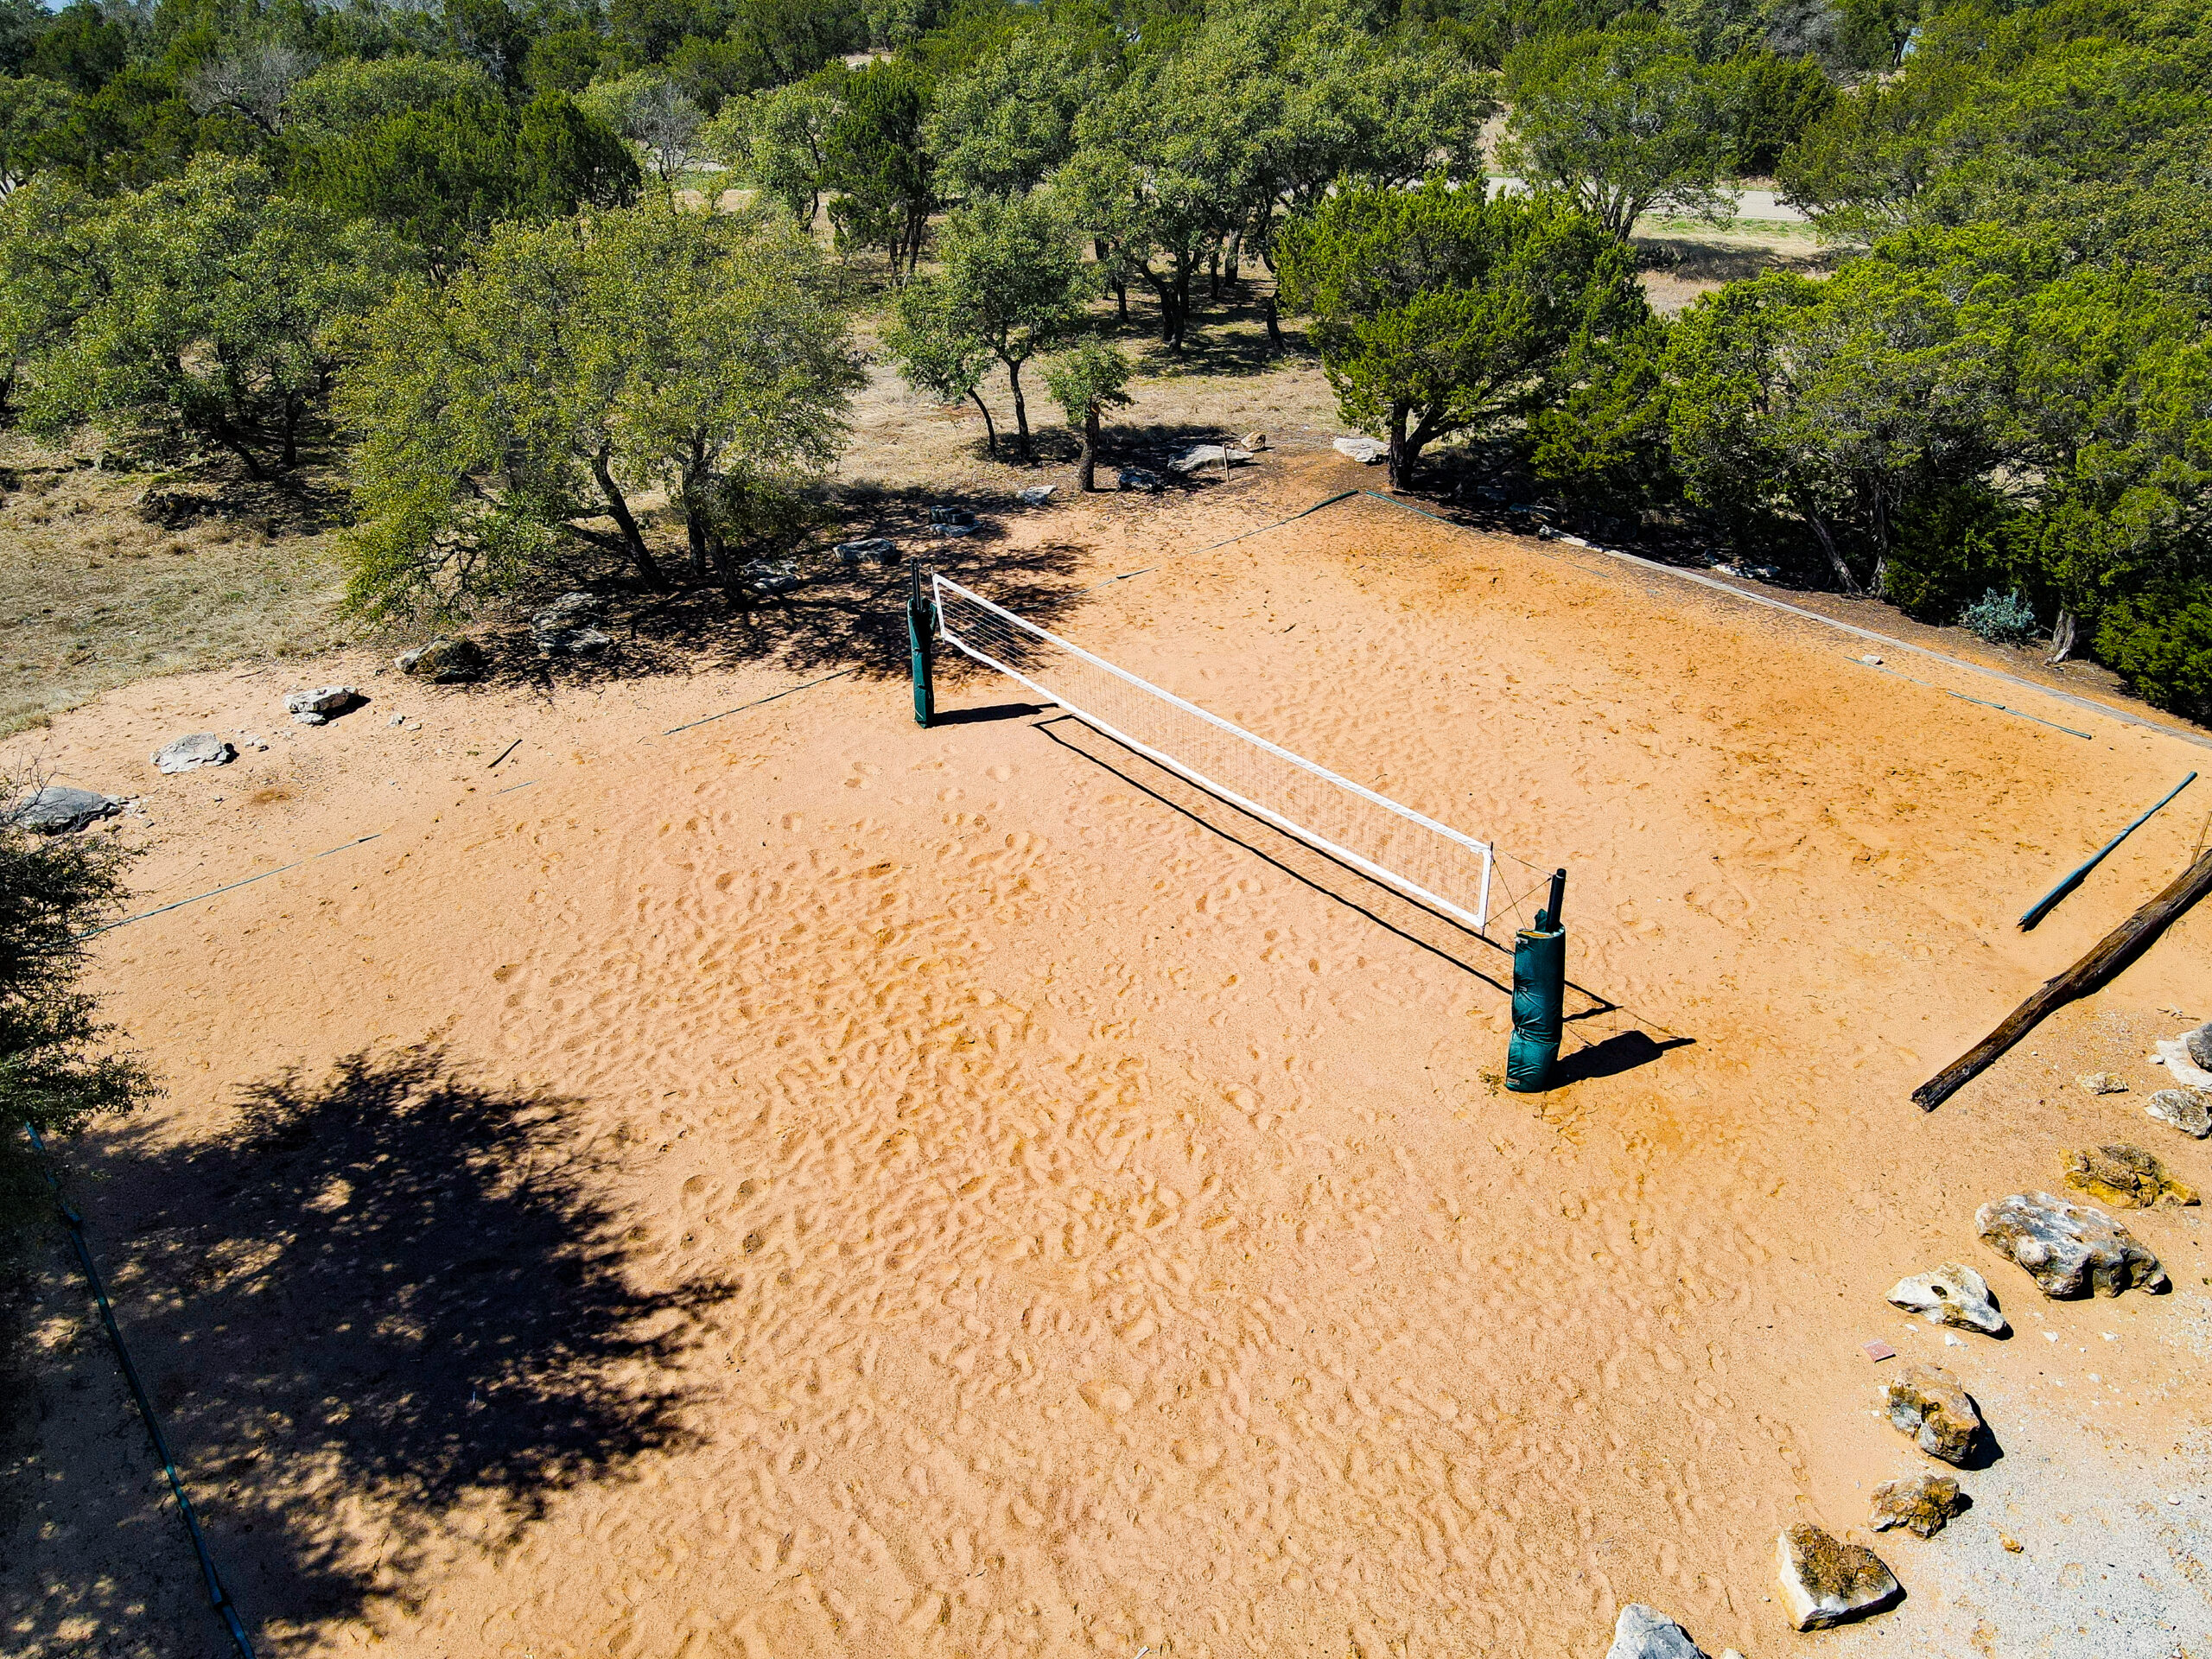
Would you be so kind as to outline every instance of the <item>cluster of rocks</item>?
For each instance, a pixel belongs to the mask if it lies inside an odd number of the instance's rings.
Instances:
[[[848,565],[858,565],[869,559],[885,564],[895,563],[899,556],[897,543],[889,538],[878,537],[836,543],[832,550],[837,558]]]
[[[938,536],[949,537],[963,537],[973,535],[981,527],[972,511],[957,506],[935,506],[930,510],[930,522]]]
[[[2152,1061],[2166,1068],[2174,1085],[2152,1093],[2145,1115],[2199,1141],[2212,1135],[2212,1022],[2207,1022],[2174,1039],[2158,1042]]]
[[[2116,1217],[2090,1205],[2044,1192],[2010,1194],[1982,1205],[1974,1220],[1981,1241],[2028,1273],[2043,1294],[2056,1300],[2164,1289],[2168,1280],[2155,1255]],[[1815,1630],[1887,1609],[1904,1594],[1895,1574],[1872,1549],[1837,1539],[1816,1527],[1798,1523],[1779,1535],[1775,1551],[1780,1603],[1796,1630]],[[1990,1432],[1979,1405],[1960,1376],[1936,1364],[1910,1364],[1884,1384],[1880,1396],[1888,1421],[1924,1455],[1959,1469],[1977,1467],[1989,1449]],[[2118,1209],[2195,1204],[2196,1192],[2169,1173],[2156,1156],[2132,1145],[2111,1144],[2063,1154],[2063,1185]],[[1984,1275],[1962,1263],[1947,1262],[1897,1282],[1887,1301],[1941,1326],[1998,1337],[2008,1326]],[[1925,1471],[1880,1483],[1874,1493],[1867,1526],[1876,1533],[1899,1529],[1932,1539],[1971,1503],[1952,1474]],[[1698,1659],[1699,1650],[1678,1625],[1640,1605],[1624,1611],[1610,1659]],[[2188,1033],[2175,1045],[2183,1065],[2212,1060],[2212,1026]],[[1869,1344],[1878,1359],[1892,1357],[1886,1344]],[[2101,1077],[2082,1079],[2085,1086],[2103,1093]]]

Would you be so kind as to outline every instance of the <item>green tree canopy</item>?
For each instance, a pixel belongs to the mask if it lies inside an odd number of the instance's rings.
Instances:
[[[97,1000],[79,988],[90,960],[85,936],[120,911],[128,894],[124,877],[125,854],[114,841],[88,836],[43,838],[23,825],[14,810],[26,787],[20,779],[0,780],[0,1118],[10,1132],[0,1139],[0,1234],[14,1233],[29,1220],[44,1198],[30,1146],[16,1127],[27,1122],[48,1136],[77,1132],[96,1117],[129,1112],[162,1093],[141,1063],[106,1048],[115,1027],[101,1019]]]
[[[1068,28],[1048,26],[1025,29],[940,89],[927,124],[929,144],[939,159],[942,190],[949,197],[962,200],[1020,195],[1036,187],[1074,153],[1076,117],[1112,86],[1121,70],[1110,38]]]
[[[1046,385],[1071,425],[1081,433],[1082,447],[1078,467],[1078,487],[1086,493],[1096,490],[1095,470],[1103,416],[1133,402],[1127,388],[1134,367],[1119,350],[1095,340],[1086,341],[1046,365]]]
[[[617,207],[635,200],[640,181],[636,165],[619,136],[586,113],[565,93],[546,92],[518,111],[499,100],[465,97],[387,117],[315,150],[302,163],[299,176],[308,196],[348,217],[377,220],[423,254],[435,271],[450,270],[468,242],[503,219],[549,219],[588,207]]]
[[[1456,190],[1439,175],[1412,192],[1366,188],[1337,193],[1285,230],[1280,265],[1286,302],[1314,316],[1313,337],[1345,420],[1389,439],[1391,486],[1409,485],[1425,448],[1446,435],[1496,429],[1535,408],[1577,343],[1642,326],[1648,315],[1630,254],[1593,219],[1558,197],[1485,199],[1478,190]]]
[[[981,332],[977,321],[959,305],[943,282],[923,277],[907,284],[898,294],[895,321],[885,333],[885,347],[911,387],[948,405],[972,400],[985,422],[988,453],[996,457],[995,424],[980,391],[982,381],[997,359],[990,342]]]
[[[489,96],[493,85],[478,65],[404,54],[376,60],[347,58],[324,64],[290,87],[285,103],[289,131],[296,141],[314,144],[349,137],[385,119],[411,111],[429,110],[454,100]]]
[[[276,195],[268,175],[256,165],[209,157],[184,175],[85,214],[59,193],[41,195],[8,226],[35,235],[62,232],[85,251],[82,274],[52,283],[30,303],[44,314],[44,341],[28,351],[18,374],[24,418],[34,429],[54,432],[90,420],[118,435],[172,442],[191,437],[219,443],[259,475],[273,447],[283,465],[294,462],[299,425],[321,392],[334,360],[334,329],[381,295],[393,271],[380,238],[316,207]]]
[[[1040,195],[1000,201],[987,199],[957,211],[947,219],[942,235],[942,289],[948,313],[966,334],[983,342],[1006,369],[1015,411],[1020,455],[1026,462],[1033,453],[1020,374],[1027,361],[1071,327],[1090,290],[1090,281],[1069,221],[1054,199]]]
[[[584,543],[620,550],[649,586],[666,582],[628,503],[637,490],[665,486],[684,516],[696,572],[714,571],[734,591],[742,540],[765,499],[785,496],[835,456],[844,437],[846,404],[861,379],[842,316],[829,300],[818,250],[796,228],[772,216],[692,214],[657,205],[544,226],[501,224],[443,287],[402,295],[374,315],[339,386],[339,411],[354,442],[353,481],[360,522],[347,550],[351,602],[373,615],[452,614],[525,582]],[[601,515],[613,520],[612,536],[588,524]]]
[[[1533,41],[1516,49],[1506,63],[1505,83],[1511,114],[1500,162],[1533,188],[1561,189],[1624,242],[1642,214],[1661,210],[1717,219],[1732,214],[1733,199],[1723,186],[1722,173],[1729,154],[1725,75],[1704,68],[1678,38],[1660,30],[1594,33]]]
[[[910,62],[893,59],[832,76],[838,106],[824,133],[825,174],[838,194],[830,209],[841,244],[883,248],[894,273],[912,273],[918,264],[928,220],[942,204],[937,190],[934,159],[928,149],[926,126],[933,94],[927,74]]]

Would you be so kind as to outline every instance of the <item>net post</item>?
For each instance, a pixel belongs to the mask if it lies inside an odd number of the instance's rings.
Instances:
[[[906,609],[915,721],[926,729],[932,725],[934,714],[932,598],[925,596],[922,563],[918,557],[910,563],[910,588]]]
[[[1507,1058],[1505,1087],[1515,1092],[1537,1092],[1550,1085],[1563,1033],[1565,931],[1560,921],[1567,871],[1560,868],[1550,877],[1549,907],[1538,912],[1533,927],[1518,931],[1516,937],[1512,1000],[1512,1031]]]
[[[1477,931],[1480,932],[1487,927],[1490,913],[1491,888],[1495,855],[1494,849],[1488,842],[1483,845],[1482,873],[1477,913]]]

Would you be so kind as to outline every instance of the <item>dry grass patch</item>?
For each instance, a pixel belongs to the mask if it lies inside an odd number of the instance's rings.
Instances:
[[[22,729],[115,687],[152,676],[318,652],[340,642],[334,614],[341,585],[330,539],[312,494],[175,481],[164,475],[99,471],[83,457],[12,438],[0,451],[0,735]],[[201,498],[218,509],[169,528],[149,521],[139,505],[149,489],[174,488]]]

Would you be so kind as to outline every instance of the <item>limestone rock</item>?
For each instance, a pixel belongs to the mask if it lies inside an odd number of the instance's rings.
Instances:
[[[320,725],[366,701],[358,689],[349,686],[327,686],[289,692],[283,699],[284,706],[297,724]]]
[[[1388,454],[1388,445],[1381,440],[1364,436],[1341,436],[1332,440],[1332,448],[1339,454],[1366,465],[1374,465],[1384,461]]]
[[[2122,1143],[2065,1153],[2065,1185],[2120,1208],[2147,1208],[2162,1204],[2186,1205],[2199,1202],[2196,1190],[2171,1178],[2156,1156],[2139,1147]]]
[[[1646,1604],[1632,1603],[1623,1609],[1617,1621],[1614,1638],[1605,1659],[1708,1659],[1679,1624]]]
[[[2169,1282],[2155,1255],[2121,1224],[2096,1209],[2041,1192],[2010,1195],[1981,1206],[1975,1219],[1981,1239],[2030,1272],[2047,1296],[2063,1299],[2091,1294],[2114,1297],[2131,1287],[2162,1291]]]
[[[603,652],[613,643],[612,637],[594,626],[580,626],[533,631],[533,640],[540,655],[580,657],[594,656]]]
[[[792,561],[753,561],[742,567],[741,576],[744,585],[757,594],[769,595],[787,592],[800,585],[803,577]],[[950,534],[955,526],[944,531]]]
[[[611,637],[592,625],[604,615],[604,601],[588,592],[574,591],[559,596],[532,615],[531,625],[533,643],[540,655],[581,657],[599,654],[613,643]]]
[[[2127,1092],[2129,1086],[2125,1077],[2112,1072],[2097,1072],[2082,1076],[2078,1080],[2080,1086],[2089,1093],[2097,1095]]]
[[[2005,1323],[1982,1275],[1963,1264],[1946,1263],[1928,1273],[1902,1279],[1885,1299],[1895,1306],[1936,1319],[1943,1325],[1996,1334],[2005,1330]]]
[[[1829,1627],[1888,1607],[1902,1596],[1902,1587],[1880,1558],[1865,1547],[1844,1543],[1818,1528],[1799,1522],[1778,1535],[1777,1548],[1778,1584],[1785,1610],[1794,1627],[1801,1631]]]
[[[1163,487],[1162,480],[1154,473],[1137,467],[1122,467],[1117,473],[1116,484],[1119,490],[1159,494]]]
[[[1957,1466],[1967,1463],[1985,1427],[1975,1404],[1956,1376],[1939,1366],[1914,1364],[1891,1380],[1885,1388],[1885,1402],[1891,1424],[1911,1437],[1922,1451]]]
[[[171,741],[152,755],[152,762],[163,774],[173,774],[204,767],[226,765],[236,758],[237,751],[231,743],[212,734],[191,734]]]
[[[2202,1090],[2212,1090],[2212,1070],[2201,1066],[2193,1060],[2184,1039],[2161,1039],[2154,1044],[2154,1062],[2164,1065],[2175,1084]]]
[[[1048,484],[1027,487],[1017,492],[1017,498],[1024,505],[1040,506],[1048,504],[1055,492],[1057,486]]]
[[[836,544],[833,550],[840,560],[848,564],[857,564],[872,558],[885,563],[894,563],[898,556],[897,543],[887,537],[871,537]]]
[[[20,799],[8,810],[8,820],[45,836],[74,832],[94,822],[117,815],[123,810],[124,801],[97,792],[68,785],[48,785]]]
[[[1263,431],[1255,431],[1246,435],[1240,441],[1242,447],[1246,450],[1255,453],[1265,451],[1270,447],[1268,435]]]
[[[1869,1525],[1878,1531],[1902,1526],[1925,1539],[1940,1531],[1964,1506],[1964,1498],[1955,1478],[1923,1473],[1910,1478],[1884,1482],[1875,1489]]]
[[[2167,1089],[2152,1094],[2145,1115],[2201,1141],[2212,1134],[2212,1096],[2201,1090],[2188,1089]]]
[[[2185,1033],[2181,1040],[2184,1050],[2194,1065],[2212,1072],[2212,1022],[2208,1022]]]
[[[479,645],[467,638],[440,638],[400,654],[396,664],[401,672],[439,684],[465,683],[482,677],[486,664],[486,654]]]
[[[1168,463],[1171,470],[1181,475],[1251,461],[1253,456],[1249,449],[1236,446],[1217,444],[1201,444],[1185,452]]]

